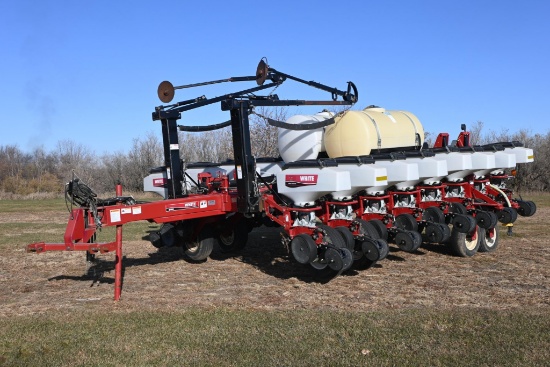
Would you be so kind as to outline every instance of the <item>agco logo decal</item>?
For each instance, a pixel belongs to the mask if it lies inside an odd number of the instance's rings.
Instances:
[[[195,201],[186,203],[178,204],[171,204],[166,206],[166,210],[167,212],[180,210],[195,209],[200,209],[207,208],[208,205],[206,200],[201,200],[203,201]]]
[[[304,174],[305,175],[286,175],[285,178],[285,185],[288,187],[296,187],[309,186],[316,185],[318,180],[318,175],[316,174],[312,174],[308,175]]]
[[[155,178],[157,179],[153,179],[153,186],[156,187],[164,187],[166,185],[166,181],[168,181],[164,178]]]

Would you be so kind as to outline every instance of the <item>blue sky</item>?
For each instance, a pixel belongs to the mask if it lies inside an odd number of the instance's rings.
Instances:
[[[472,124],[479,120],[484,122],[486,131],[506,129],[512,132],[526,127],[533,133],[548,133],[550,121],[546,110],[550,103],[550,2],[546,1],[344,1],[209,1],[197,2],[175,1],[49,1],[3,0],[0,5],[0,44],[2,51],[0,66],[1,145],[16,144],[27,152],[40,145],[51,151],[60,140],[72,139],[99,154],[129,150],[133,138],[140,138],[151,132],[160,136],[160,125],[150,119],[155,106],[161,104],[156,94],[158,84],[165,79],[176,85],[254,74],[259,58],[267,57],[271,66],[286,73],[343,89],[349,79],[358,86],[360,98],[355,109],[374,104],[387,108],[411,111],[418,116],[426,131],[437,133],[444,130],[456,136],[461,123]],[[216,105],[185,113],[180,123],[194,125],[217,123],[228,120],[230,116]],[[212,97],[254,85],[245,83],[228,83],[214,86],[178,91],[175,99],[182,100],[204,95]],[[327,99],[328,93],[287,81],[276,92],[282,98]],[[291,107],[290,114],[315,112],[303,108]]]

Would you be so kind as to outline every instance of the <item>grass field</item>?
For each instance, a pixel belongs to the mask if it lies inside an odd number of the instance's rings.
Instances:
[[[254,232],[243,255],[234,259],[215,256],[204,264],[190,264],[171,253],[158,255],[142,238],[150,223],[136,223],[124,227],[126,263],[123,297],[119,303],[112,302],[112,270],[108,268],[97,286],[82,276],[82,254],[64,253],[25,254],[22,247],[31,241],[61,241],[68,215],[63,200],[0,201],[0,366],[122,366],[171,365],[194,366],[450,366],[550,366],[550,270],[546,218],[550,213],[550,194],[526,195],[538,204],[539,210],[533,218],[520,218],[510,239],[502,234],[500,248],[494,253],[477,255],[470,259],[457,258],[438,248],[428,246],[417,254],[405,254],[393,249],[391,257],[372,269],[332,280],[325,284],[312,281],[301,267],[287,258],[277,241],[278,233]],[[113,234],[106,230],[102,235],[107,237]],[[104,266],[111,266],[108,255]]]

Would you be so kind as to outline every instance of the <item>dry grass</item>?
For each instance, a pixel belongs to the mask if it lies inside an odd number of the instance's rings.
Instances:
[[[125,266],[122,302],[113,303],[113,254],[101,256],[102,261],[87,273],[83,253],[62,253],[26,254],[23,245],[38,240],[61,241],[67,216],[63,202],[0,202],[0,334],[0,363],[26,365],[73,365],[75,355],[82,355],[81,365],[137,364],[181,364],[185,357],[193,365],[220,365],[220,353],[236,360],[235,365],[309,365],[355,365],[367,363],[377,365],[456,365],[540,365],[549,360],[550,258],[546,219],[550,214],[550,194],[533,195],[524,194],[540,206],[533,218],[518,218],[512,238],[501,229],[501,242],[497,252],[466,258],[452,257],[444,246],[425,246],[412,255],[393,248],[389,258],[370,269],[331,279],[317,277],[315,272],[290,260],[277,230],[262,228],[252,231],[249,243],[240,256],[227,257],[215,252],[207,262],[198,264],[185,261],[178,249],[158,251],[140,237],[152,226],[146,222],[124,226]],[[118,332],[124,343],[123,352],[118,356],[113,346]],[[40,339],[48,335],[57,340],[75,340],[52,345]],[[105,358],[87,351],[94,349],[104,350]],[[237,351],[244,357],[239,361]]]

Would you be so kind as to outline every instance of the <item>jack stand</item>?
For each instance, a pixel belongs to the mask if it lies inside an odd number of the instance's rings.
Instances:
[[[512,236],[513,234],[513,223],[508,223],[508,224],[503,225],[507,227],[507,236]]]

